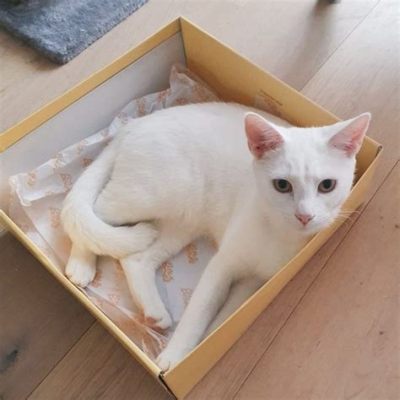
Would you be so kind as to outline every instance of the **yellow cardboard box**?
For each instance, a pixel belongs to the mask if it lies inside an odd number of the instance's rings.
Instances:
[[[300,126],[323,125],[335,122],[339,119],[267,72],[256,66],[184,18],[178,18],[133,49],[15,126],[0,134],[0,207],[7,209],[7,178],[12,174],[28,170],[48,159],[59,150],[107,125],[117,110],[134,97],[165,88],[171,65],[176,62],[184,63],[213,88],[224,99],[264,108]],[[185,396],[191,389],[226,352],[291,279],[329,238],[342,222],[340,221],[314,237],[290,262],[234,313],[228,320],[192,351],[184,360],[173,369],[164,374],[130,339],[54,266],[46,256],[18,227],[4,211],[0,209],[0,224],[14,234],[41,262],[54,277],[91,312],[156,379],[178,398]],[[367,137],[357,158],[357,179],[351,194],[345,205],[345,210],[356,210],[362,203],[378,161],[381,145]]]

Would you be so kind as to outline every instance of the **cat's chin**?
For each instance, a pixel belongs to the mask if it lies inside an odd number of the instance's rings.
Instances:
[[[292,226],[295,231],[300,234],[306,236],[304,237],[309,237],[314,235],[318,233],[327,228],[330,224],[314,224],[310,225],[302,226],[299,224],[293,224]]]
[[[319,232],[319,229],[313,228],[301,227],[297,227],[294,229],[297,234],[298,234],[305,237],[306,238],[311,236],[314,235]]]

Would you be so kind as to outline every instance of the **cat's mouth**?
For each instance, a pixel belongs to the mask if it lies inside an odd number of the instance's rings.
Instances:
[[[304,224],[296,220],[294,223],[297,230],[305,235],[312,235],[317,233],[321,231],[330,225],[331,222],[326,221],[325,223],[321,221],[317,220],[313,220],[306,224]]]
[[[327,228],[334,222],[335,218],[324,218],[323,220],[319,219],[320,220],[310,221],[307,225],[297,224],[297,229],[307,235],[313,235],[318,233],[322,231]]]

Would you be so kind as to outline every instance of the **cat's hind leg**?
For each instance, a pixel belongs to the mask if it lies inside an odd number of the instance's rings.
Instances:
[[[193,240],[193,235],[188,231],[181,227],[173,226],[161,226],[157,240],[146,250],[142,252],[133,254],[120,260],[127,280],[130,291],[137,306],[141,308],[147,324],[156,329],[166,329],[170,327],[172,323],[171,318],[158,292],[156,284],[156,271],[162,263],[178,253],[182,248]]]
[[[65,273],[69,280],[78,286],[82,287],[86,287],[94,278],[96,273],[96,266],[97,256],[89,250],[77,245],[73,243],[72,246],[70,256],[66,266]]]

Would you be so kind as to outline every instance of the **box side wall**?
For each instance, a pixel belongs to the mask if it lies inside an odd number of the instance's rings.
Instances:
[[[39,110],[12,127],[1,133],[0,134],[0,153],[32,131],[83,96],[88,93],[120,71],[127,67],[176,33],[180,32],[181,26],[180,19],[177,18],[146,39],[136,47],[130,50],[110,64],[92,75],[88,78],[69,90],[64,94],[49,103]]]
[[[172,370],[166,373],[163,377],[164,382],[175,394],[179,398],[183,398],[240,337],[294,276],[298,273],[307,262],[322,246],[344,221],[339,220],[329,228],[314,237],[307,246],[246,302],[223,324],[215,331],[179,364]],[[343,209],[354,211],[364,202],[365,196],[373,177],[380,154],[377,154],[370,166],[354,187],[351,195],[345,205]]]
[[[317,105],[275,77],[254,64],[188,21],[182,18],[182,31],[188,67],[215,89],[224,100],[237,102],[259,108],[263,108],[299,126],[322,125],[328,124],[338,121],[337,117]]]
[[[1,175],[0,180],[0,208],[8,210],[8,177],[20,172],[26,172],[55,156],[58,151],[92,134],[109,125],[118,112],[133,98],[164,89],[168,86],[170,69],[173,64],[177,62],[185,64],[185,58],[181,34],[177,33],[154,48],[150,50],[142,57],[111,77],[93,90],[45,122],[37,128],[0,154]]]
[[[315,103],[271,74],[262,69],[217,40],[197,26],[182,18],[182,31],[188,67],[216,90],[224,100],[238,102],[267,111],[298,126],[320,126],[334,123],[340,119]],[[357,158],[358,164],[357,170],[359,176],[364,173],[371,160],[371,152],[375,154],[377,144],[367,137]]]

